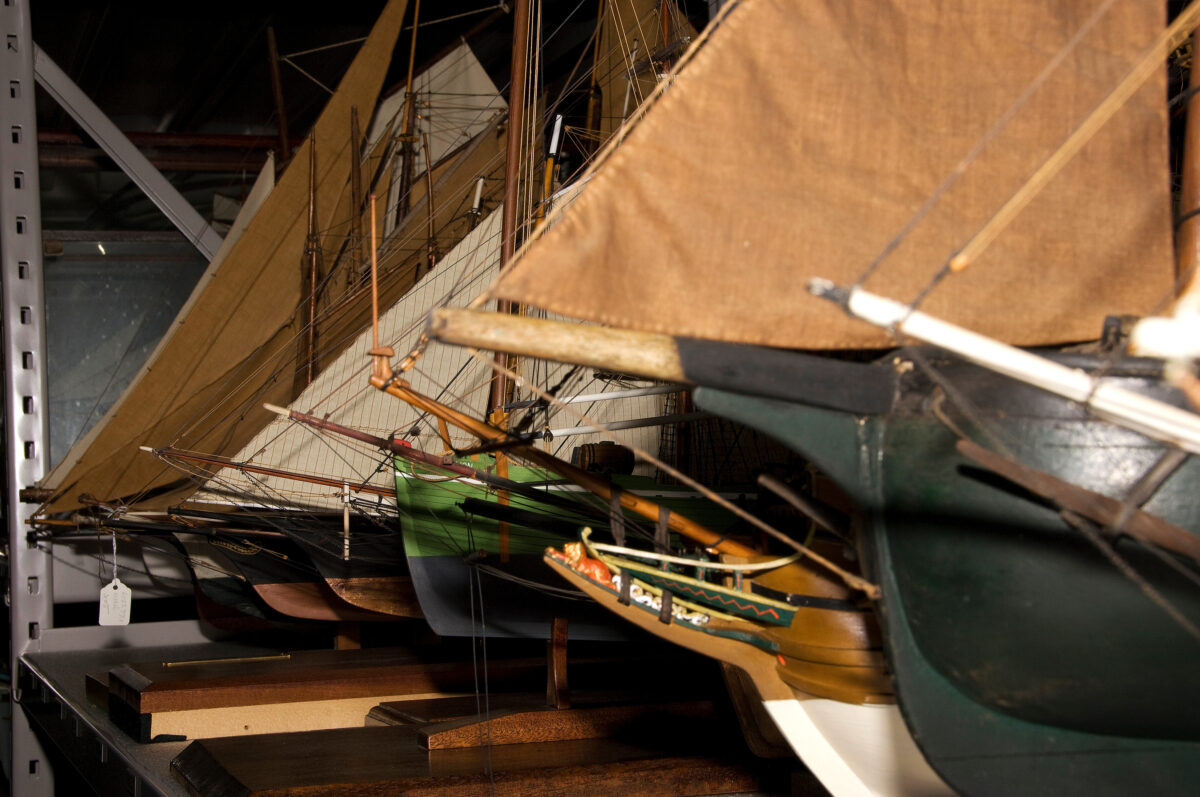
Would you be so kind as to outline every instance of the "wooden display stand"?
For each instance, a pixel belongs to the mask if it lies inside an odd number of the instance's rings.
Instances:
[[[731,753],[724,728],[693,723],[682,726],[646,726],[637,737],[500,745],[429,751],[420,745],[416,726],[370,727],[260,736],[250,745],[239,737],[194,741],[171,764],[174,775],[194,795],[218,794],[251,797],[322,794],[331,797],[452,794],[543,795],[620,793],[626,795],[699,795],[759,790],[761,780],[752,763]],[[715,735],[698,739],[697,730]]]
[[[368,711],[380,702],[474,692],[475,673],[471,661],[422,662],[405,650],[349,650],[304,651],[244,659],[130,663],[111,669],[108,675],[109,716],[118,727],[140,742],[173,741],[198,738],[361,726]],[[508,689],[536,689],[544,677],[545,663],[537,658],[489,661],[489,676]]]
[[[566,626],[556,622],[545,662],[538,662],[539,676],[545,679],[545,691],[500,692],[483,695],[407,695],[400,699],[379,701],[359,716],[359,727],[261,735],[250,744],[238,737],[200,739],[189,745],[171,764],[173,774],[193,795],[321,795],[522,794],[600,793],[615,789],[624,794],[715,794],[760,789],[760,763],[747,754],[733,719],[719,716],[710,699],[621,701],[613,692],[571,693],[567,685]],[[640,668],[644,678],[646,662],[606,662],[609,677]],[[488,678],[498,683],[490,665]]]

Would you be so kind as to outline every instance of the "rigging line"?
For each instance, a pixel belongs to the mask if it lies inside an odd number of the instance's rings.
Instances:
[[[759,529],[780,542],[806,554],[811,559],[837,575],[850,587],[861,590],[874,600],[880,597],[881,591],[878,585],[849,572],[766,522],[734,504],[689,476],[637,446],[628,446],[638,458],[660,469],[700,493],[713,502]],[[597,428],[597,433],[612,440],[612,434],[602,426],[576,412],[572,406],[551,398],[532,384],[530,388],[549,401],[559,404],[564,410],[580,422]],[[470,353],[496,370],[505,373],[510,379],[521,380],[518,375],[496,363],[478,350],[467,347]]]
[[[38,541],[37,549],[56,562],[66,567],[84,574],[90,578],[94,576],[102,583],[106,580],[98,573],[94,573],[82,567],[73,560],[53,553],[53,545],[57,544],[53,538]],[[182,585],[191,584],[190,579],[185,579],[159,575],[144,569],[140,569],[131,566],[126,563],[122,563],[119,568],[124,571],[146,576],[151,579],[156,579],[161,581],[176,582]],[[98,567],[102,567],[109,562],[103,558],[103,554],[80,554],[97,559]],[[166,550],[156,549],[163,553],[168,553]]]
[[[1141,590],[1143,594],[1160,608],[1188,633],[1196,639],[1200,639],[1200,629],[1185,616],[1122,557],[1108,541],[1103,538],[1095,524],[1068,510],[1061,510],[1060,514],[1067,523],[1078,530],[1094,546],[1123,574]]]
[[[339,460],[343,463],[346,467],[356,478],[359,482],[365,484],[369,482],[369,476],[364,476],[356,470],[354,464],[344,457],[340,450],[332,444],[330,440],[323,435],[319,434],[316,429],[304,424],[300,424],[305,430],[311,438],[315,439],[319,445],[329,451]]]
[[[335,92],[313,75],[301,67],[288,57],[284,56],[279,59],[282,63],[285,63],[291,66],[327,93],[332,96]]]
[[[1101,18],[1108,12],[1116,0],[1105,0],[1050,60],[1041,71],[982,137],[954,167],[935,190],[873,260],[867,266],[852,287],[859,287],[876,272],[883,263],[965,173],[968,166],[976,160],[987,146],[1046,81]]]
[[[580,74],[581,67],[593,48],[594,41],[599,34],[598,28],[593,28],[592,32],[582,47],[579,57],[563,82],[560,92],[552,103],[547,106],[546,118],[551,118],[560,108],[569,94],[580,86],[584,79]],[[577,12],[583,3],[581,2],[572,13],[572,15]]]
[[[581,591],[570,588],[560,587],[535,581],[512,574],[486,564],[472,563],[471,567],[496,578],[559,599],[586,602],[592,601],[591,597]]]
[[[366,41],[367,36],[356,38],[324,45],[290,53],[280,56],[284,58],[299,57],[351,45],[358,44]]]
[[[468,581],[469,585],[469,598],[471,609],[471,624],[473,632],[472,653],[478,711],[479,695],[483,695],[483,713],[486,720],[481,727],[481,743],[486,751],[485,768],[489,778],[489,791],[494,795],[495,787],[492,757],[490,715],[490,687],[488,677],[487,637],[482,584],[478,571],[471,569]],[[476,626],[475,611],[478,602],[479,624]],[[482,690],[480,690],[480,672],[482,672]],[[475,656],[478,649],[479,657]]]
[[[947,378],[933,364],[918,347],[907,343],[902,334],[897,330],[889,330],[904,354],[910,358],[941,390],[944,397],[949,399],[986,440],[992,444],[995,450],[1011,458],[1016,459],[1011,449],[1012,442],[985,420],[973,402],[969,399]],[[949,428],[959,436],[965,439],[971,439],[942,411],[942,401],[935,399],[934,406],[935,415]]]
[[[1200,574],[1180,561],[1177,557],[1171,554],[1158,545],[1148,540],[1135,537],[1130,537],[1135,543],[1139,544],[1165,564],[1195,585],[1200,587]]]
[[[1082,533],[1123,575],[1137,586],[1145,595],[1194,636],[1200,639],[1200,630],[1183,616],[1173,605],[1134,569],[1097,530],[1091,522],[1060,506],[1059,513],[1067,523]],[[1000,451],[1011,459],[1016,459],[991,425],[984,420],[972,403],[942,376],[915,346],[905,345],[904,349],[912,358],[966,416]],[[1147,498],[1174,472],[1174,467],[1181,463],[1176,453],[1168,452],[1148,469],[1130,491],[1121,516],[1105,530],[1119,534],[1131,511],[1128,499]],[[1200,583],[1200,578],[1153,543],[1133,537],[1136,542],[1193,582]],[[935,401],[934,413],[950,430],[963,439],[970,439],[941,411],[941,401]],[[1150,482],[1157,482],[1152,488]]]
[[[741,5],[742,0],[729,0],[722,4],[717,14],[699,34],[694,44],[684,53],[675,71],[677,72],[699,52],[715,30],[719,29],[732,11]],[[536,227],[518,252],[514,253],[514,262],[521,258],[521,253],[535,241],[559,219],[565,207],[560,205],[551,210],[541,224]],[[584,181],[590,178],[597,168],[611,156],[622,136],[614,134],[593,159],[579,181]],[[485,291],[475,298],[468,307],[472,309],[477,309],[487,302],[496,299],[494,292],[500,277],[498,276]],[[641,120],[654,102],[643,102],[627,122],[631,123]],[[653,94],[655,99],[662,96],[673,81],[669,79],[659,82]],[[630,125],[626,124],[622,130],[627,130]]]

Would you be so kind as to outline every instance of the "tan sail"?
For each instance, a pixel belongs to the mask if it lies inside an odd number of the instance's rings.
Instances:
[[[85,491],[103,499],[127,498],[178,485],[179,474],[137,450],[139,445],[175,443],[212,452],[234,452],[271,417],[258,406],[214,414],[216,406],[239,407],[237,401],[255,394],[286,403],[291,384],[291,368],[268,367],[282,347],[272,339],[283,337],[294,351],[293,339],[302,321],[297,310],[302,285],[297,262],[304,248],[308,185],[306,144],[295,154],[294,161],[214,278],[194,300],[186,320],[159,349],[158,356],[85,449],[76,447],[42,484],[57,493],[46,509],[56,511],[75,508],[79,494]],[[313,130],[319,158],[317,196],[320,229],[330,229],[335,197],[347,182],[353,150],[347,132],[350,108],[373,109],[404,15],[407,0],[390,0]],[[167,504],[172,496],[163,494],[156,503]]]
[[[807,295],[804,284],[814,275],[853,284],[1091,14],[1100,0],[888,4],[743,0],[721,18],[703,47],[693,47],[676,77],[597,164],[579,198],[520,255],[492,294],[574,317],[639,330],[788,347],[837,349],[890,345],[890,337]],[[1169,291],[1172,275],[1163,74],[1150,81],[971,268],[950,278],[921,305],[929,313],[1022,346],[1095,338],[1105,315],[1147,311]],[[953,253],[974,234],[1119,80],[1163,25],[1162,7],[1118,1],[989,144],[865,285],[905,301],[913,300]]]

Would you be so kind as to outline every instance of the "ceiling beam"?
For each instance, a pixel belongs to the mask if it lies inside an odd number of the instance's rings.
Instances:
[[[211,260],[222,240],[222,236],[213,229],[195,209],[64,72],[35,43],[34,48],[34,75],[39,85],[48,92],[151,200],[207,259]]]

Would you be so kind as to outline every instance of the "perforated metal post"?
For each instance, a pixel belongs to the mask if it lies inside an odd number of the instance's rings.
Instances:
[[[45,334],[34,71],[28,0],[0,0],[0,35],[4,36],[0,106],[0,273],[3,296],[3,348],[5,415],[4,422],[8,463],[6,476],[8,537],[9,595],[12,641],[13,720],[11,794],[33,797],[54,794],[53,776],[42,750],[19,706],[18,661],[22,654],[39,649],[39,636],[50,627],[52,612],[51,557],[28,542],[26,521],[34,508],[18,500],[19,489],[34,483],[44,474],[49,447],[46,408]]]

